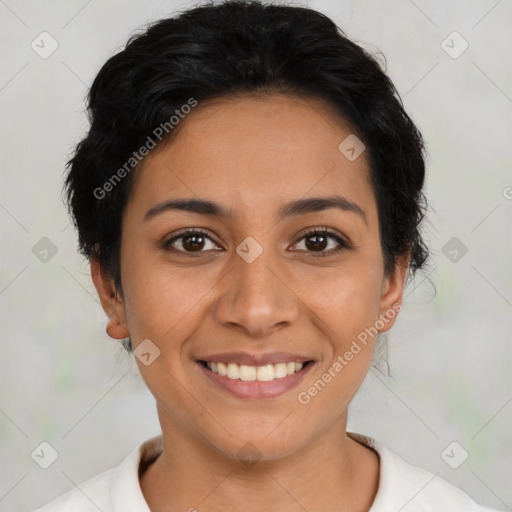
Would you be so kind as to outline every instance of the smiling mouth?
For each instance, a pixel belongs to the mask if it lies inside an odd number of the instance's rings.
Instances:
[[[292,362],[272,364],[267,364],[259,366],[241,365],[234,363],[210,362],[211,361],[198,360],[199,363],[213,373],[232,380],[247,381],[252,381],[267,382],[280,379],[300,372],[313,363],[312,359],[303,363],[297,362]]]

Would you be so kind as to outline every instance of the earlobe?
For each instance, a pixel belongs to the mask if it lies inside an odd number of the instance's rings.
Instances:
[[[107,324],[106,328],[106,332],[111,338],[116,339],[123,339],[128,337],[129,333],[127,329],[124,324],[112,317],[110,317]]]
[[[117,292],[113,279],[106,275],[102,268],[99,260],[96,255],[91,255],[90,260],[91,272],[91,276],[99,297],[103,309],[109,318],[106,329],[107,334],[112,338],[117,339],[123,339],[129,336],[129,332],[126,323],[124,307],[124,302]]]

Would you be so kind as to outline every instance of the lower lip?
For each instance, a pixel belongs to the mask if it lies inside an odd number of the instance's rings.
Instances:
[[[271,381],[243,381],[239,379],[231,379],[213,372],[207,368],[201,363],[197,361],[197,364],[205,376],[211,381],[223,389],[241,398],[272,398],[283,394],[298,385],[313,365],[314,363],[310,362],[299,371],[282,378],[277,378]]]

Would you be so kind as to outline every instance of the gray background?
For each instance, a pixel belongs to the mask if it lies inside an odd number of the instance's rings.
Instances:
[[[511,53],[512,1],[451,1],[364,1],[317,0],[303,3],[332,17],[351,37],[371,50],[381,49],[387,60],[387,69],[426,140],[428,152],[427,194],[432,209],[424,231],[432,249],[431,274],[420,276],[407,288],[404,308],[388,338],[391,377],[372,370],[352,405],[349,430],[373,435],[410,462],[423,467],[456,484],[480,502],[502,510],[512,510],[511,464],[512,376],[512,209],[511,134],[512,92]],[[121,48],[132,31],[143,24],[193,4],[186,2],[95,0],[37,2],[0,0],[1,65],[0,70],[1,145],[0,210],[1,235],[0,300],[0,510],[13,512],[28,511],[47,502],[90,477],[119,463],[140,441],[160,432],[153,398],[146,389],[131,358],[105,334],[106,319],[96,297],[86,262],[76,254],[76,237],[60,197],[65,160],[87,128],[83,99],[103,61]],[[34,462],[30,454],[45,440],[60,454],[46,471]],[[58,44],[56,52],[44,59],[30,47],[33,41],[48,52],[53,42],[42,31],[47,31]],[[456,466],[465,449],[470,457],[455,470],[448,465],[442,453]],[[466,40],[470,47],[459,56]],[[454,452],[445,447],[456,441]]]

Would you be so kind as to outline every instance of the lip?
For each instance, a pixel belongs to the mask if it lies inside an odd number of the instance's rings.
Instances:
[[[247,352],[230,352],[228,353],[220,353],[202,356],[196,359],[199,361],[222,363],[233,363],[251,366],[262,366],[268,364],[273,364],[293,362],[305,363],[307,361],[315,360],[311,357],[307,357],[296,354],[283,352],[271,352],[256,354],[251,354]]]
[[[277,378],[271,381],[243,381],[239,379],[231,379],[213,372],[203,365],[199,359],[196,364],[204,375],[213,383],[221,389],[239,398],[252,399],[274,398],[285,393],[298,385],[315,364],[311,359],[304,359],[304,361],[312,361],[299,371],[282,378]],[[220,359],[219,362],[225,362],[225,360]],[[216,362],[212,359],[207,360]]]

